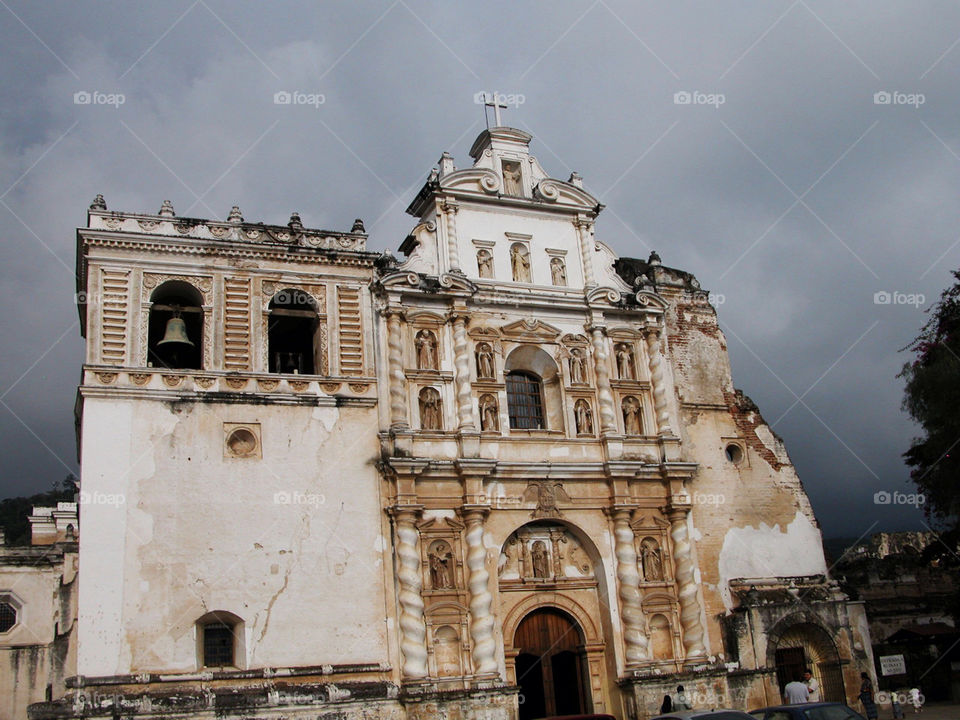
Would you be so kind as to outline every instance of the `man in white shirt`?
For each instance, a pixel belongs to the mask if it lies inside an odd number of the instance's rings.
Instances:
[[[808,667],[804,672],[803,676],[804,682],[808,689],[808,702],[821,702],[820,688],[819,684],[813,676],[811,671]]]
[[[797,704],[809,702],[809,692],[807,686],[802,682],[799,673],[794,676],[793,681],[787,684],[784,689],[784,701],[788,704]]]

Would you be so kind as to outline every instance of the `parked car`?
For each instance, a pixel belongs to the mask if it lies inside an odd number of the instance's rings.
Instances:
[[[651,720],[757,720],[754,716],[750,715],[739,710],[719,708],[715,709],[707,710],[702,709],[677,711],[657,716]]]
[[[866,720],[861,715],[844,704],[833,702],[819,702],[772,706],[752,711],[750,713],[754,720]]]

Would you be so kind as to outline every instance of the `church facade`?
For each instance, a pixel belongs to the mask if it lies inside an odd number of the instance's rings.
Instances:
[[[786,451],[749,399],[733,387],[725,343],[714,309],[692,274],[665,266],[654,252],[645,261],[618,257],[594,233],[601,206],[575,173],[566,181],[551,178],[529,151],[529,133],[496,126],[479,135],[462,170],[447,152],[408,208],[416,224],[395,255],[368,251],[361,221],[347,233],[304,228],[295,213],[287,227],[248,223],[236,207],[225,222],[179,217],[167,202],[156,215],[109,211],[99,196],[78,233],[78,292],[87,347],[78,410],[82,474],[75,664],[62,697],[31,706],[31,717],[139,717],[529,718],[588,712],[647,719],[681,683],[696,707],[752,708],[778,703],[780,689],[795,671],[811,666],[828,699],[852,701],[873,656],[863,611],[830,580],[814,513]]]

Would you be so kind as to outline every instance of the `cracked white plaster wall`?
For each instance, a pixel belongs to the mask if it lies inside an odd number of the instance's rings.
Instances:
[[[730,579],[827,574],[827,569],[819,530],[804,513],[798,511],[792,521],[782,530],[779,523],[771,527],[762,522],[759,527],[750,526],[730,529],[726,532],[719,557],[718,566],[722,600],[728,613],[733,609],[733,600],[729,585]]]

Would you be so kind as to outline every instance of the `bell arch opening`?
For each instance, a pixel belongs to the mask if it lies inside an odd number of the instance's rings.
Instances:
[[[553,358],[540,347],[533,345],[521,345],[510,352],[505,361],[504,368],[507,384],[508,407],[511,430],[547,430],[562,431],[564,427],[564,413],[559,370]]]
[[[202,369],[203,320],[203,297],[197,289],[185,281],[172,280],[161,284],[151,294],[148,327],[147,358],[148,366],[176,369]]]
[[[319,354],[317,350],[320,341],[318,308],[315,299],[302,290],[288,288],[280,291],[274,295],[269,304],[268,341],[268,369],[270,373],[301,374],[312,375],[317,372]]]

